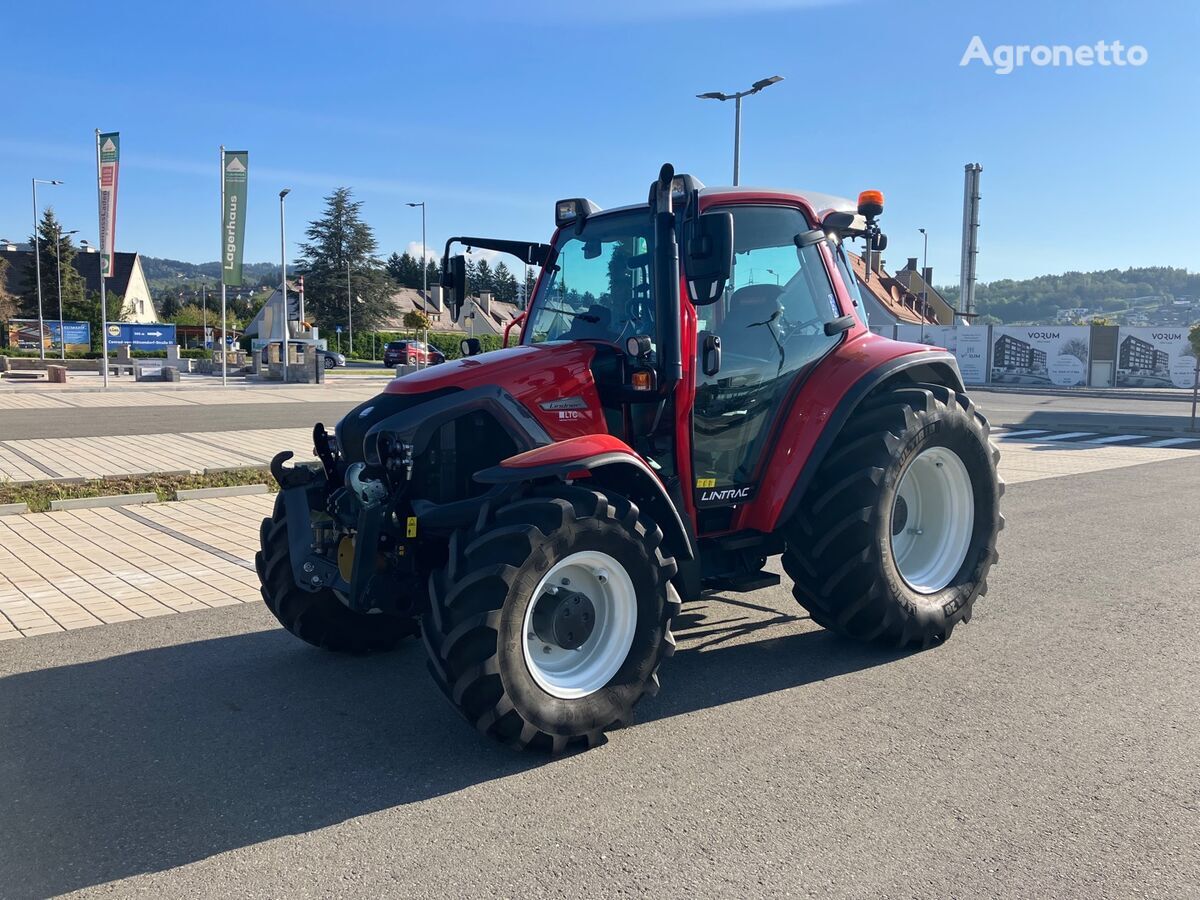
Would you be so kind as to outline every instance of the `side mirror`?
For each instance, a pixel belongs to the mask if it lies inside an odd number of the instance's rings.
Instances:
[[[476,338],[468,338],[460,341],[460,352],[463,357],[470,357],[482,353],[481,342]]]
[[[459,310],[465,301],[467,288],[466,261],[464,255],[458,255],[444,258],[441,279],[442,287],[451,292],[449,301],[453,318],[457,319]]]
[[[732,272],[733,258],[733,218],[731,213],[711,213],[690,218],[685,225],[684,261],[689,297],[694,305],[705,305],[713,303],[721,297]]]

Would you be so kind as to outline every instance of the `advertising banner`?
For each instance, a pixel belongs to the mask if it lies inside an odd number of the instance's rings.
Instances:
[[[1118,354],[1115,384],[1121,387],[1192,387],[1194,383],[1196,360],[1188,340],[1188,329],[1184,327],[1131,327],[1121,326],[1118,333]]]
[[[224,284],[231,286],[242,286],[246,202],[247,198],[248,151],[227,151],[224,156],[223,178],[222,253],[222,279]]]
[[[945,348],[955,355],[965,384],[984,384],[987,379],[987,326],[957,326],[897,324],[896,329],[896,339],[903,341]]]
[[[118,344],[130,344],[132,349],[149,351],[162,350],[169,346],[177,344],[176,325],[156,323],[149,324],[109,323],[107,332],[109,345]]]
[[[1086,326],[1036,326],[1026,327],[994,326],[992,330],[992,347],[991,379],[994,384],[1086,386],[1090,346],[1090,329]]]
[[[114,250],[119,157],[119,133],[98,133],[99,173],[99,203],[101,272],[104,277],[112,276],[112,261]]]
[[[8,346],[14,349],[31,350],[38,350],[38,321],[34,319],[14,319],[7,322],[7,332]],[[90,324],[85,321],[66,321],[61,324],[66,336],[66,352],[86,352],[91,349],[90,334]],[[43,345],[46,351],[60,352],[60,329],[58,320],[46,320],[44,324]]]

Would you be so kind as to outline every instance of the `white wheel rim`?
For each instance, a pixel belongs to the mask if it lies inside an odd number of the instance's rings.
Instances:
[[[962,567],[969,547],[974,524],[974,503],[971,479],[965,464],[956,453],[945,447],[932,447],[912,459],[902,476],[892,510],[891,535],[892,552],[898,571],[909,587],[920,593],[934,593],[946,587]]]
[[[613,678],[627,657],[633,642],[637,621],[637,599],[632,580],[622,565],[609,555],[598,551],[581,551],[566,556],[552,567],[537,585],[524,617],[522,641],[527,668],[534,680],[544,691],[559,699],[581,699],[601,689]],[[594,626],[588,639],[577,649],[566,649],[541,641],[533,630],[533,612],[539,601],[549,596],[549,588],[566,588],[586,595],[593,605],[595,616]]]

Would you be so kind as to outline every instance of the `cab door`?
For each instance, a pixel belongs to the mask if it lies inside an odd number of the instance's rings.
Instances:
[[[697,392],[694,405],[692,454],[697,508],[732,507],[751,500],[758,486],[753,481],[773,424],[793,384],[840,341],[841,335],[826,336],[824,325],[841,315],[818,247],[797,240],[812,228],[802,212],[792,206],[744,206],[724,208],[734,216],[734,272],[722,299],[713,304],[697,308],[698,328]],[[715,353],[704,349],[715,344],[710,335],[720,339],[720,370],[712,371]],[[710,526],[719,528],[719,517],[707,516]]]

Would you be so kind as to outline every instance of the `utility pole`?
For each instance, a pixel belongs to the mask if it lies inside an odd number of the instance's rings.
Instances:
[[[921,297],[922,301],[922,321],[921,342],[924,343],[925,337],[925,328],[928,317],[927,304],[927,285],[925,281],[925,273],[928,269],[927,264],[928,236],[927,232],[925,228],[918,228],[919,232],[923,235],[924,242],[922,272],[921,271],[922,289]]]
[[[79,233],[75,230],[63,233],[60,223],[58,229],[58,238],[56,242],[56,256],[57,290],[58,307],[60,354],[61,358],[65,361],[65,333],[62,298],[61,269],[61,242],[64,236]]]
[[[280,208],[281,269],[282,330],[281,357],[283,382],[287,384],[288,362],[288,343],[289,339],[287,297],[287,276],[285,230],[285,198],[290,192],[290,188],[285,188],[279,192]]]
[[[428,307],[428,300],[426,234],[426,205],[424,201],[405,203],[410,207],[421,207],[421,213],[422,232],[421,245],[422,287],[422,301],[427,311]],[[425,346],[425,365],[428,366],[429,362],[428,328],[425,328],[423,337]]]
[[[959,309],[968,315],[973,312],[978,246],[979,212],[979,185],[982,166],[977,163],[967,163],[965,167],[962,245],[960,276],[960,292]]]
[[[32,178],[33,210],[33,247],[35,260],[36,293],[37,299],[39,328],[38,333],[39,356],[43,361],[45,358],[45,345],[42,288],[40,269],[39,209],[37,199],[37,184],[62,185],[63,181]]]
[[[740,155],[742,98],[759,92],[772,84],[784,80],[782,76],[776,75],[757,81],[749,89],[728,94],[721,92],[708,92],[696,95],[699,99],[710,99],[722,101],[726,101],[731,99],[735,101],[735,116],[733,170],[733,185],[737,186],[740,182]]]
[[[354,347],[353,340],[353,315],[352,313],[353,299],[351,291],[351,271],[349,254],[347,256],[347,266],[346,270],[347,276],[348,330],[349,348],[349,352],[352,356]]]

